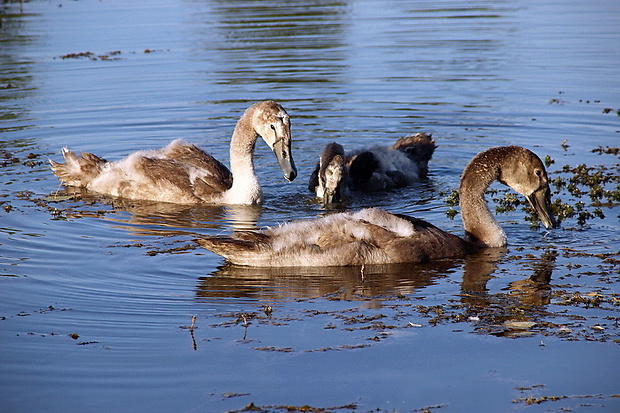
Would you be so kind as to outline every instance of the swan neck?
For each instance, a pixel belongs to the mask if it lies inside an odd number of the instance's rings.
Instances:
[[[249,108],[239,119],[234,130],[230,146],[230,160],[231,172],[233,176],[233,185],[228,194],[231,203],[252,204],[262,201],[262,193],[255,173],[253,156],[254,150],[258,135],[252,124],[252,108]]]
[[[500,166],[497,160],[486,158],[480,160],[476,156],[464,170],[459,190],[459,196],[462,220],[465,232],[465,239],[482,247],[501,247],[506,245],[506,238],[505,234],[489,210],[484,194],[489,185],[499,177],[500,171]]]

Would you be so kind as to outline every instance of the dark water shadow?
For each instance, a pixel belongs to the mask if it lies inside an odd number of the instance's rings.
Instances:
[[[31,26],[38,15],[32,13],[24,14],[22,2],[17,5],[4,1],[0,6],[0,61],[0,101],[4,102],[0,109],[0,133],[4,134],[32,128],[34,127],[32,118],[29,114],[28,101],[38,93],[37,78],[35,68],[35,61],[24,51],[28,45],[34,45],[40,43],[41,37],[34,34]]]

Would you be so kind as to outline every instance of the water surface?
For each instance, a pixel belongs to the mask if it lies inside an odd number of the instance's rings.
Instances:
[[[265,412],[304,406],[341,411],[559,411],[609,411],[618,410],[618,252],[620,248],[619,208],[615,204],[601,206],[605,218],[591,218],[582,226],[574,216],[552,233],[530,228],[521,209],[497,216],[509,239],[508,249],[429,264],[364,268],[281,270],[237,268],[192,243],[197,235],[229,234],[234,228],[257,228],[328,213],[308,193],[306,183],[323,145],[336,140],[348,148],[391,143],[400,136],[422,131],[432,133],[438,144],[427,180],[406,189],[351,198],[343,208],[379,207],[429,220],[440,227],[461,234],[460,220],[447,218],[445,201],[469,159],[484,148],[518,143],[554,160],[549,174],[570,179],[561,166],[585,164],[618,175],[618,155],[591,152],[598,147],[618,147],[620,131],[618,2],[526,1],[477,2],[367,1],[160,1],[152,3],[35,1],[0,5],[0,135],[0,411],[235,411],[253,403]],[[266,144],[258,142],[256,163],[265,194],[263,207],[192,207],[113,200],[93,194],[66,193],[45,164],[48,157],[59,161],[63,145],[114,160],[140,148],[161,147],[177,137],[197,143],[227,164],[229,136],[240,113],[254,101],[277,99],[292,116],[295,160],[301,175],[292,183],[285,183]],[[576,197],[563,189],[554,195],[573,205],[580,200],[593,211],[589,196]],[[196,330],[187,329],[196,315]],[[617,178],[605,188],[617,189]]]

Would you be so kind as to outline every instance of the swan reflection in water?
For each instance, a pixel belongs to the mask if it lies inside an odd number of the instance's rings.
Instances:
[[[543,306],[549,304],[550,300],[549,296],[551,276],[554,268],[557,251],[553,250],[547,250],[530,265],[532,270],[529,277],[509,283],[506,294],[500,294],[505,296],[517,297],[523,306]],[[488,293],[487,282],[496,276],[491,275],[498,269],[499,264],[505,257],[505,251],[500,253],[496,250],[488,250],[483,253],[473,255],[464,262],[464,274],[461,289],[464,297],[475,297],[470,304],[481,303],[480,299],[492,300],[492,296],[498,296],[498,294],[491,295]]]
[[[460,259],[440,260],[425,264],[399,264],[347,267],[260,268],[225,264],[210,275],[199,279],[196,290],[196,300],[207,302],[214,302],[229,298],[250,300],[266,306],[285,301],[322,298],[361,302],[360,307],[369,308],[391,307],[398,303],[405,305],[431,304],[445,307],[446,322],[472,321],[476,333],[510,336],[533,334],[530,329],[547,313],[544,307],[550,303],[550,281],[557,253],[553,250],[545,252],[531,264],[531,273],[529,277],[509,283],[508,287],[496,293],[490,293],[487,284],[492,278],[501,278],[503,274],[493,275],[505,264],[510,263],[506,248],[492,248]],[[442,300],[441,296],[424,296],[424,289],[439,283],[441,279],[449,277],[454,278],[462,271],[463,276],[459,293]],[[424,298],[424,301],[400,300],[411,294],[415,299]]]
[[[359,267],[332,267],[270,268],[248,267],[225,264],[217,269],[211,276],[201,277],[197,290],[197,297],[201,299],[225,298],[247,298],[261,301],[266,300],[277,301],[293,299],[304,299],[322,297],[336,297],[347,300],[364,300],[384,295],[411,294],[420,289],[437,283],[438,279],[446,277],[456,269],[458,262],[445,260],[426,264],[407,265],[403,264],[378,265]]]
[[[383,295],[411,294],[425,287],[436,284],[439,279],[451,276],[462,268],[463,272],[461,291],[463,296],[480,297],[488,294],[487,282],[496,276],[492,275],[502,262],[506,260],[507,248],[493,248],[458,259],[437,260],[429,263],[398,264],[340,267],[252,267],[224,264],[209,276],[201,277],[197,290],[197,298],[247,298],[259,300],[278,300],[312,298],[337,295],[352,300],[379,297]],[[526,279],[512,282],[509,288],[512,295],[521,295],[529,305],[544,305],[549,301],[539,295],[548,291],[556,253],[547,251],[533,266],[533,274]]]
[[[203,205],[199,206],[118,198],[104,196],[93,193],[84,188],[67,187],[48,197],[48,201],[61,202],[63,208],[54,208],[55,214],[61,214],[68,218],[95,217],[114,223],[114,227],[126,229],[130,233],[134,235],[169,236],[178,235],[197,234],[199,229],[207,229],[258,230],[257,223],[261,217],[262,207],[255,205]],[[101,205],[108,209],[102,210]]]
[[[550,284],[552,273],[555,267],[555,261],[558,254],[555,249],[550,249],[543,252],[541,256],[527,265],[532,268],[529,277],[510,282],[507,287],[496,293],[489,293],[486,282],[495,277],[491,274],[496,271],[499,263],[503,259],[486,258],[480,253],[465,261],[463,281],[461,287],[461,303],[465,310],[467,315],[471,315],[475,321],[475,331],[479,333],[513,337],[534,335],[532,328],[537,329],[536,325],[542,317],[550,316],[545,307],[551,303],[551,288]],[[493,250],[486,253],[493,254]]]

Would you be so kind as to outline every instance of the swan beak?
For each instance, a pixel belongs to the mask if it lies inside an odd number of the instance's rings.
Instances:
[[[333,191],[327,190],[324,191],[323,198],[323,204],[327,204],[336,203],[340,202],[340,193],[339,188],[337,188]]]
[[[290,145],[290,139],[286,143],[284,139],[280,139],[274,144],[273,149],[275,155],[277,159],[282,172],[285,179],[290,182],[294,180],[297,176],[297,171],[292,155]]]
[[[528,196],[526,197],[532,207],[536,212],[540,220],[547,230],[548,229],[557,227],[557,223],[551,211],[551,200],[549,188],[545,187],[537,190]]]

